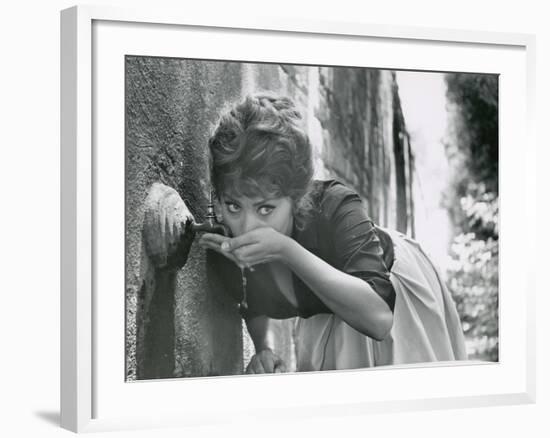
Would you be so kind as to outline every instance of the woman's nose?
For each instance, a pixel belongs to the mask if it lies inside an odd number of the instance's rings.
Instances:
[[[245,214],[242,227],[243,229],[243,233],[246,233],[255,229],[256,228],[260,227],[262,225],[262,221],[259,219],[257,215],[252,212],[250,212]]]

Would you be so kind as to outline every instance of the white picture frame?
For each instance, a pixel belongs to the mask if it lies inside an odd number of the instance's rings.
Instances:
[[[225,17],[190,15],[184,11],[130,10],[106,7],[79,6],[61,12],[61,426],[76,432],[221,423],[246,420],[269,421],[281,415],[296,418],[333,415],[364,415],[374,412],[530,403],[535,401],[535,272],[516,254],[534,249],[534,234],[517,236],[508,231],[521,224],[534,225],[534,216],[511,204],[516,200],[535,205],[535,175],[527,156],[507,155],[508,145],[521,141],[526,152],[535,152],[532,124],[534,117],[534,39],[532,35],[381,26],[362,23],[314,22],[242,15],[228,23]],[[106,137],[123,150],[125,144],[116,142],[118,134],[101,130],[104,100],[99,89],[112,96],[109,110],[122,115],[120,80],[103,68],[113,67],[121,53],[196,57],[208,49],[207,44],[194,44],[185,55],[162,38],[180,32],[175,38],[188,38],[191,33],[212,39],[231,31],[235,38],[266,38],[311,44],[308,54],[319,62],[331,58],[331,64],[346,65],[346,50],[326,50],[332,42],[335,46],[372,45],[373,67],[437,70],[462,70],[497,73],[502,76],[500,124],[501,156],[501,252],[500,363],[494,364],[472,362],[459,367],[438,365],[428,368],[415,367],[272,376],[186,379],[125,384],[119,340],[105,336],[106,331],[118,333],[124,322],[124,271],[107,273],[97,266],[114,261],[121,254],[113,249],[110,261],[102,261],[100,240],[112,235],[115,248],[124,236],[124,223],[116,214],[107,221],[99,212],[112,205],[115,211],[125,188],[117,172],[124,172],[116,158],[108,161],[93,148]],[[227,59],[264,60],[261,43],[236,46]],[[269,53],[271,61],[300,62],[303,52],[289,50],[283,54]],[[269,392],[274,403],[254,404],[255,395]],[[289,386],[299,395],[291,403],[285,402]],[[177,397],[184,390],[193,403]],[[114,197],[107,199],[105,187],[109,185]],[[154,404],[138,406],[139,402],[155,400]],[[350,391],[364,386],[368,391]],[[326,43],[317,54],[321,40]],[[217,56],[213,50],[206,57]],[[365,65],[358,58],[355,65]],[[112,285],[107,295],[105,285]],[[166,402],[158,402],[160,395]]]

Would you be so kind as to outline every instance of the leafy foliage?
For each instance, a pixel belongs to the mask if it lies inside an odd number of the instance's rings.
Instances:
[[[449,271],[448,285],[453,294],[462,323],[463,329],[470,346],[470,355],[476,358],[494,361],[498,361],[498,256],[499,252],[498,241],[498,198],[492,193],[483,192],[484,186],[471,185],[472,193],[461,199],[461,206],[465,214],[465,223],[472,228],[484,230],[485,238],[478,238],[474,232],[461,233],[455,237],[451,247],[451,254],[453,261]]]
[[[498,216],[499,212],[498,193],[498,77],[494,75],[462,74],[446,74],[448,107],[451,118],[451,129],[446,147],[452,173],[448,191],[444,200],[455,228],[455,236],[450,250],[453,261],[448,273],[448,285],[456,302],[470,350],[470,357],[498,361],[498,278],[499,233]]]
[[[468,179],[476,183],[484,183],[489,191],[498,193],[498,76],[475,74],[459,73],[446,75],[447,97],[449,101],[457,106],[458,116],[461,120],[458,124],[457,141],[455,145],[458,151],[465,159],[465,163]],[[464,192],[458,194],[464,196]]]

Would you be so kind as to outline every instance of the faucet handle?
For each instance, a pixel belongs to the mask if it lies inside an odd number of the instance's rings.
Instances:
[[[204,223],[197,223],[193,222],[191,225],[191,229],[195,232],[201,232],[214,233],[219,234],[225,236],[231,236],[228,227],[224,224],[214,219],[212,220],[207,219]]]

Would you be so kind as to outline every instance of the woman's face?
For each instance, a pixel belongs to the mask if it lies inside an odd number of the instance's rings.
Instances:
[[[290,197],[270,196],[265,196],[248,197],[243,195],[239,196],[230,192],[225,192],[221,197],[221,209],[224,223],[230,228],[234,236],[238,236],[259,227],[270,227],[283,234],[287,235],[291,235],[293,226],[292,201]]]

